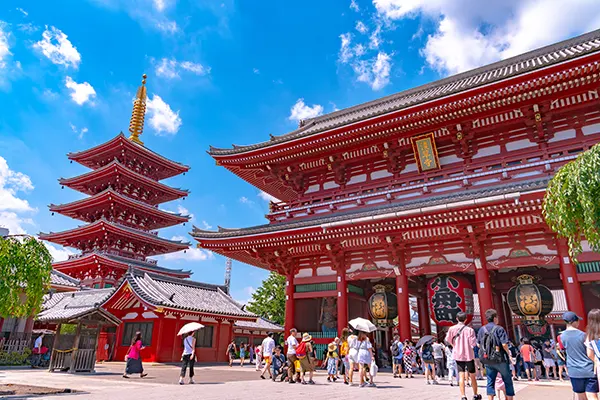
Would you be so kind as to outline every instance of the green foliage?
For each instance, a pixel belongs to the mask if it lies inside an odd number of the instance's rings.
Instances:
[[[30,236],[10,236],[6,238],[0,238],[0,316],[24,317],[34,315],[39,311],[43,297],[47,290],[50,283],[50,276],[52,268],[52,258],[48,250],[41,242]]]
[[[61,325],[60,334],[65,335],[74,335],[76,332],[77,324],[63,324]]]
[[[0,350],[0,365],[22,365],[27,364],[28,359],[31,354],[31,349],[26,348],[21,352],[7,352]]]
[[[285,315],[285,284],[286,280],[284,276],[280,275],[275,272],[271,272],[268,278],[262,282],[261,286],[254,292],[250,301],[246,309],[249,311],[280,325],[284,325]]]
[[[574,260],[582,251],[581,240],[585,237],[593,251],[600,252],[600,146],[596,145],[580,155],[576,159],[560,168],[549,184],[546,193],[543,206],[543,214],[549,227],[560,236],[567,239],[570,255]]]

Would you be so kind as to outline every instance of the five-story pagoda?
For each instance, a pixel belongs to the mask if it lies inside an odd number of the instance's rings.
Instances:
[[[138,269],[179,278],[188,278],[191,272],[158,267],[156,261],[147,257],[185,250],[190,244],[158,237],[156,230],[188,221],[189,216],[168,212],[158,208],[158,204],[186,197],[187,191],[167,186],[159,181],[188,171],[189,167],[167,159],[145,147],[139,137],[143,131],[146,106],[146,74],[136,94],[129,130],[131,134],[128,139],[121,133],[111,140],[87,150],[68,154],[69,159],[90,168],[90,172],[75,177],[58,180],[61,184],[89,196],[67,204],[50,205],[50,210],[82,221],[86,224],[70,230],[40,234],[40,238],[68,247],[77,248],[82,253],[70,256],[68,260],[55,263],[53,268],[82,280],[85,285],[98,288],[110,287],[132,266]]]

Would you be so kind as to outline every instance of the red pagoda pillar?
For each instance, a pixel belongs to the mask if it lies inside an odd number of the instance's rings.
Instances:
[[[417,299],[417,308],[419,323],[419,330],[421,336],[427,335],[431,335],[431,319],[430,321],[428,302],[426,295],[426,292],[422,284],[419,291],[421,295]]]
[[[285,315],[285,319],[284,328],[285,330],[284,335],[287,335],[294,326],[295,316],[295,311],[294,288],[294,274],[293,270],[287,274],[286,281],[286,292]]]
[[[498,314],[499,324],[504,327],[507,331],[508,333],[509,326],[506,317],[504,308],[502,295],[500,291],[498,291],[495,289],[493,293],[494,307],[497,310]]]
[[[557,239],[557,252],[559,260],[560,269],[563,286],[569,310],[575,313],[583,319],[578,328],[585,331],[586,325],[586,315],[581,286],[578,280],[577,271],[575,264],[573,264],[569,256],[566,240],[562,239]]]
[[[485,313],[487,310],[493,308],[493,302],[489,272],[487,269],[487,261],[485,255],[485,251],[483,241],[479,245],[479,257],[476,261],[475,278],[477,286],[477,292],[479,303],[482,325],[486,325]]]
[[[345,267],[343,266],[338,270],[337,281],[337,309],[338,331],[338,335],[341,335],[343,329],[348,327],[348,309],[347,288],[347,284],[345,272]]]
[[[397,298],[398,322],[398,333],[402,341],[411,339],[411,324],[410,311],[409,294],[408,279],[406,271],[404,255],[403,252],[399,258],[398,271],[396,278]]]

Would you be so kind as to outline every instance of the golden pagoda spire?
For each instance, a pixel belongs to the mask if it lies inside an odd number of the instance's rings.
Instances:
[[[130,135],[129,139],[143,146],[143,143],[139,137],[143,132],[145,115],[146,109],[146,100],[147,96],[146,85],[145,87],[147,75],[143,73],[142,85],[138,88],[135,99],[133,105],[133,109],[129,129]]]

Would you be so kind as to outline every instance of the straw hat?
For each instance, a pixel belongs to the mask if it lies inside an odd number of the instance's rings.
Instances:
[[[310,342],[312,340],[312,336],[310,334],[306,333],[304,333],[302,337],[302,341],[305,342]]]
[[[330,343],[328,346],[328,351],[332,352],[336,350],[336,346],[337,347],[335,343]]]

